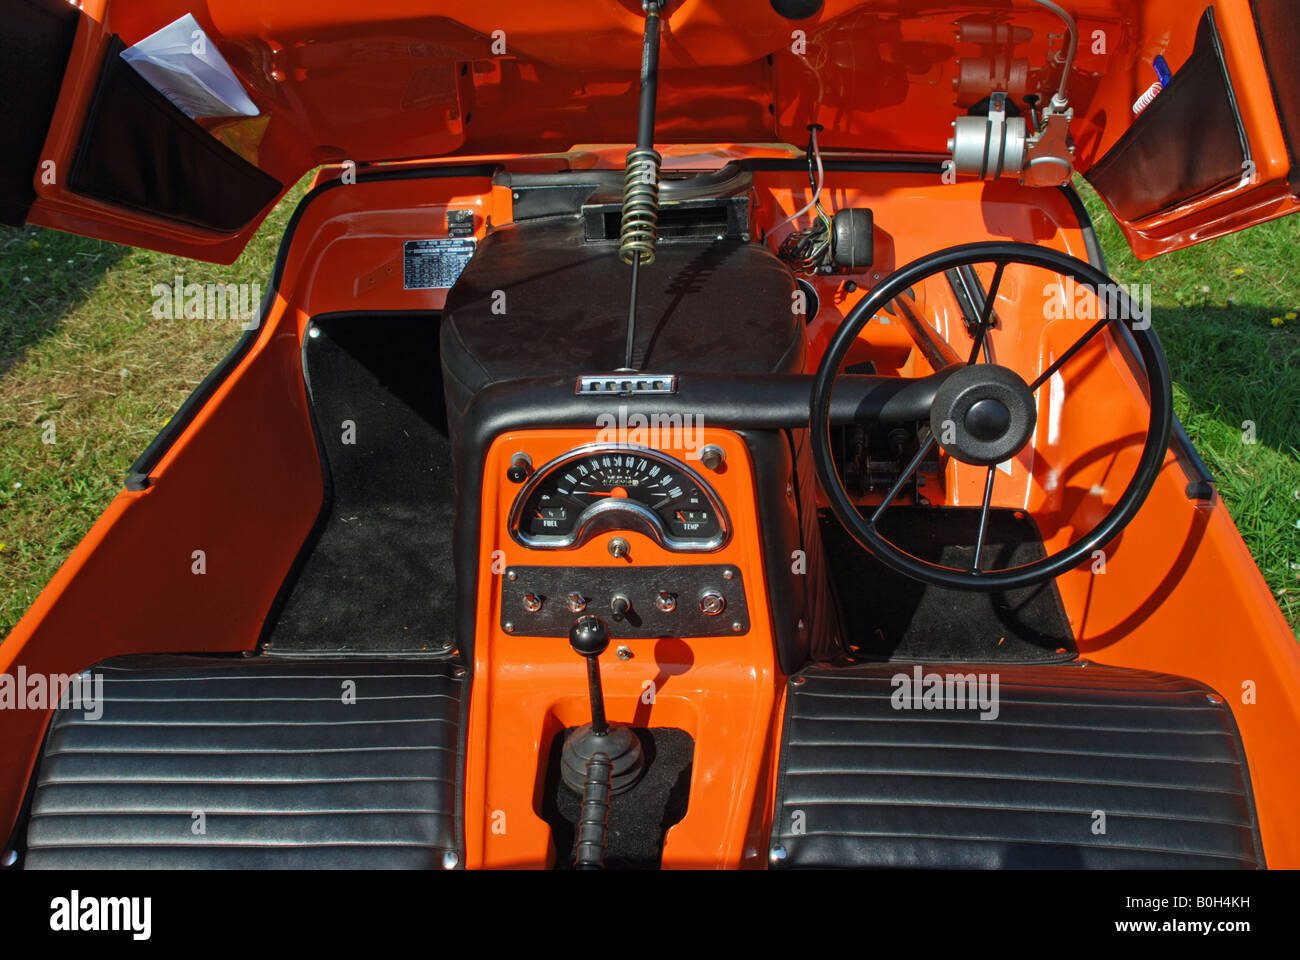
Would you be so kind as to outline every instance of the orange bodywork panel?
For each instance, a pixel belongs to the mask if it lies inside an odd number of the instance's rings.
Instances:
[[[446,291],[405,289],[400,277],[403,241],[439,235],[449,208],[474,210],[474,236],[513,219],[513,196],[484,170],[441,169],[442,176],[422,176],[415,165],[398,165],[393,178],[344,183],[336,166],[323,173],[294,220],[256,341],[150,471],[146,490],[121,493],[0,648],[0,672],[74,673],[118,654],[151,652],[234,653],[255,651],[265,617],[320,512],[324,491],[302,374],[300,346],[310,317],[337,311],[439,310]],[[1202,680],[1226,698],[1243,734],[1269,865],[1300,868],[1300,827],[1294,815],[1300,775],[1286,734],[1300,729],[1300,651],[1221,503],[1198,505],[1187,499],[1182,468],[1172,455],[1136,521],[1105,552],[1102,575],[1090,563],[1059,579],[1061,595],[1082,656],[1105,663],[1165,671]],[[625,533],[637,564],[726,563],[741,571],[750,608],[749,629],[734,636],[632,641],[630,659],[604,658],[604,683],[611,720],[683,729],[696,740],[688,813],[667,835],[665,867],[763,866],[786,680],[776,664],[750,457],[739,435],[709,426],[702,439],[726,450],[728,471],[709,478],[730,512],[734,536],[715,554],[673,555],[638,533]],[[539,814],[545,759],[556,732],[587,719],[582,667],[565,640],[504,631],[500,586],[511,565],[615,565],[602,536],[575,550],[527,551],[512,540],[505,525],[518,488],[504,479],[511,456],[522,449],[538,464],[596,439],[595,429],[517,431],[497,437],[486,451],[483,489],[458,492],[482,500],[475,642],[464,785],[465,844],[469,867],[544,867],[554,859],[549,829]],[[1066,192],[1023,188],[1012,182],[946,184],[924,173],[831,173],[824,194],[834,207],[868,205],[875,211],[877,263],[855,291],[836,276],[814,279],[823,309],[807,327],[809,369],[815,369],[832,332],[871,286],[900,265],[945,246],[987,239],[1029,240],[1085,258],[1088,244]],[[1035,441],[1011,464],[996,501],[1033,515],[1051,553],[1089,527],[1128,480],[1145,427],[1145,399],[1116,342],[1105,336],[1081,353],[1057,384],[1044,385]],[[1028,269],[1008,275],[995,308],[1004,326],[993,335],[1000,361],[1026,376],[1042,370],[1071,343],[1087,319],[1043,321],[1044,278]],[[49,714],[16,710],[0,730],[0,751],[13,761],[0,769],[0,832],[15,823]],[[866,326],[848,361],[872,360],[881,374],[921,376],[931,371],[900,322],[882,314]],[[755,174],[752,213],[757,231],[769,231],[808,201],[807,177],[797,171]],[[971,343],[954,305],[927,284],[916,300],[959,353]],[[934,502],[961,505],[979,500],[979,471],[946,461]],[[492,156],[484,165],[535,170],[563,161]],[[253,15],[234,3],[215,19],[228,29]],[[616,150],[582,152],[591,166],[617,165]],[[788,225],[766,240],[778,245]]]
[[[537,7],[508,0],[457,0],[426,16],[395,0],[359,5],[343,0],[267,5],[246,0],[215,0],[194,14],[261,112],[256,118],[200,119],[201,126],[287,188],[315,166],[349,161],[361,168],[424,158],[567,154],[578,144],[617,144],[620,156],[635,139],[636,95],[642,27],[639,3],[579,0]],[[660,144],[806,144],[809,124],[820,124],[822,150],[927,157],[944,156],[952,120],[997,89],[1015,97],[1050,94],[1058,83],[1063,27],[1053,12],[1026,1],[992,11],[983,3],[916,4],[885,0],[831,0],[809,21],[788,21],[766,4],[737,0],[684,0],[667,4],[655,133]],[[31,223],[217,262],[232,262],[272,204],[233,233],[221,233],[77,194],[66,185],[111,37],[131,45],[190,11],[184,0],[86,0],[62,90],[33,182],[38,198],[28,217]],[[1248,0],[1211,0],[1254,168],[1241,182],[1121,227],[1140,257],[1152,256],[1295,211],[1299,202],[1286,184],[1290,164]],[[1202,7],[1173,0],[1103,0],[1077,12],[1080,43],[1070,76],[1075,170],[1086,172],[1113,147],[1132,122],[1132,106],[1153,80],[1152,61],[1159,54],[1175,69],[1189,56]]]

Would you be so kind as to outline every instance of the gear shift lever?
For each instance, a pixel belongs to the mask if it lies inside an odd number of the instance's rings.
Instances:
[[[635,784],[643,772],[644,762],[640,741],[628,726],[608,724],[605,714],[598,656],[607,649],[609,642],[608,628],[600,617],[587,615],[576,619],[570,630],[570,643],[574,651],[586,659],[592,721],[570,731],[564,742],[561,759],[563,780],[575,793],[582,794],[588,777],[588,763],[596,754],[603,754],[611,765],[611,795],[617,795]]]

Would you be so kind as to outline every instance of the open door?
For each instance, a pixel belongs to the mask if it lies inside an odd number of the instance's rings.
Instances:
[[[80,8],[64,0],[0,0],[0,85],[6,101],[4,123],[0,125],[0,222],[11,225],[28,223],[223,264],[233,261],[286,188],[283,171],[302,173],[310,165],[301,158],[272,153],[279,178],[261,167],[242,132],[265,127],[265,118],[253,117],[222,123],[191,119],[120,56],[127,44],[105,27],[103,14],[108,0],[88,0]]]
[[[1197,18],[1191,52],[1177,66],[1169,49],[1173,77],[1086,174],[1118,221],[1136,255],[1145,259],[1300,210],[1300,5],[1293,0],[1216,0],[1209,6],[1189,8],[1186,17]]]

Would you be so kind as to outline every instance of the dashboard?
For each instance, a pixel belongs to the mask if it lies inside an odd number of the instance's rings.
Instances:
[[[493,557],[493,576],[482,581],[493,595],[482,598],[493,619],[489,629],[514,637],[566,637],[577,616],[594,613],[606,620],[612,639],[745,636],[767,612],[751,609],[763,583],[749,452],[738,434],[709,429],[707,443],[648,445],[593,441],[593,430],[522,431],[498,437],[489,453],[484,481],[483,555]]]

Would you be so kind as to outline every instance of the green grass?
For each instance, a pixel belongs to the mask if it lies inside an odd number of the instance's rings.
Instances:
[[[178,271],[191,283],[258,283],[264,293],[280,237],[307,184],[302,183],[275,209],[235,264],[223,267],[38,228],[0,228],[0,637],[5,637],[122,486],[126,470],[186,398],[241,335],[239,320],[155,320],[153,284],[171,284]],[[44,443],[52,421],[54,444]]]
[[[1086,203],[1094,219],[1111,274],[1122,283],[1151,283],[1154,326],[1164,347],[1174,379],[1176,411],[1217,482],[1218,489],[1286,617],[1300,635],[1300,319],[1287,319],[1287,313],[1300,314],[1300,217],[1284,218],[1144,262],[1138,262],[1095,192],[1082,189]],[[1246,443],[1245,422],[1254,424],[1254,444]]]
[[[225,268],[39,229],[0,229],[0,636],[6,635],[117,492],[129,465],[239,336],[238,321],[154,320],[152,287],[184,271],[189,282],[267,283],[278,240],[305,186],[301,183],[271,215],[237,263]],[[1284,219],[1141,264],[1134,258],[1094,193],[1084,191],[1111,268],[1118,280],[1153,284],[1154,320],[1174,373],[1177,411],[1217,479],[1224,499],[1293,628],[1300,624],[1300,320],[1285,321],[1286,312],[1300,311],[1300,217]],[[1256,443],[1242,443],[1242,422],[1256,424]],[[56,443],[41,442],[52,420]]]

